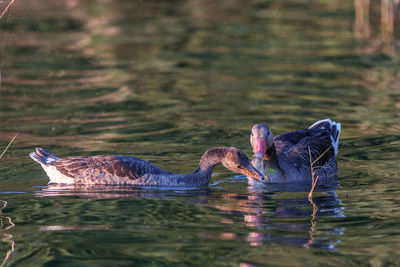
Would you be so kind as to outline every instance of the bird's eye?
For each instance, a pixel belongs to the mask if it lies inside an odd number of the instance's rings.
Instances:
[[[271,132],[267,132],[268,137],[270,133]]]
[[[251,133],[251,136],[253,136],[253,133]]]

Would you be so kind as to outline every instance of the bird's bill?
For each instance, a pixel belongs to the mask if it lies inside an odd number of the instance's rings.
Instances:
[[[265,139],[263,138],[255,138],[255,144],[254,149],[255,157],[259,159],[263,159],[265,153],[267,148]]]
[[[244,174],[248,177],[259,181],[263,181],[265,179],[263,174],[256,169],[250,164],[251,165],[244,169],[243,170],[243,174]]]

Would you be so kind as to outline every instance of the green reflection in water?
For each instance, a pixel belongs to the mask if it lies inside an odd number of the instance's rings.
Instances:
[[[370,22],[358,24],[352,2],[340,1],[188,1],[36,1],[14,6],[0,22],[0,65],[2,82],[0,92],[0,147],[5,147],[17,131],[18,137],[0,162],[0,198],[8,203],[0,215],[3,223],[0,229],[0,256],[10,265],[130,265],[134,264],[151,265],[237,265],[241,263],[280,266],[307,265],[394,265],[398,263],[399,239],[398,161],[399,157],[399,61],[395,40],[380,38],[380,4],[371,3]],[[313,206],[306,200],[308,188],[248,188],[246,179],[217,167],[208,190],[183,191],[127,188],[122,190],[61,192],[39,187],[48,183],[44,172],[26,156],[38,145],[61,156],[91,154],[129,154],[150,160],[163,168],[176,172],[192,171],[203,152],[213,146],[235,146],[251,154],[248,136],[252,124],[267,121],[275,134],[306,127],[315,121],[327,117],[340,121],[343,127],[339,157],[339,185],[317,190],[314,195],[318,211],[313,215]]]

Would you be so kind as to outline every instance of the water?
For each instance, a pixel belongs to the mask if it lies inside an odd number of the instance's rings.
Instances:
[[[397,29],[391,34],[381,32],[379,3],[371,3],[369,22],[360,18],[360,8],[355,13],[352,1],[189,1],[16,1],[0,22],[0,65],[2,82],[0,92],[0,147],[4,148],[18,131],[17,138],[0,162],[0,266],[52,265],[77,266],[140,265],[315,266],[319,265],[386,266],[399,264],[400,241],[399,157],[400,147],[399,124],[400,104]],[[192,171],[205,149],[216,146],[236,146],[250,155],[249,132],[254,123],[267,122],[275,134],[306,127],[316,121],[327,117],[343,123],[338,157],[339,173],[336,180],[318,187],[310,204],[307,198],[308,188],[299,186],[251,187],[244,176],[238,176],[221,167],[216,168],[208,188],[181,190],[170,188],[78,188],[71,190],[48,187],[46,174],[27,155],[36,147],[42,147],[60,156],[106,154],[125,154],[147,159],[168,170],[182,173]]]

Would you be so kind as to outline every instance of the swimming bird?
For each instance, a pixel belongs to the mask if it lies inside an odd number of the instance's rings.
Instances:
[[[253,126],[251,131],[250,140],[255,156],[251,164],[260,171],[265,171],[266,182],[276,183],[280,183],[300,181],[311,181],[312,174],[310,166],[313,161],[314,177],[325,178],[333,176],[337,174],[337,168],[336,156],[338,152],[339,138],[341,130],[341,124],[328,119],[324,119],[316,122],[308,128],[282,134],[274,137],[268,125],[264,124],[258,124]]]
[[[201,158],[197,169],[191,173],[187,174],[178,174],[166,171],[147,161],[135,157],[127,156],[104,155],[92,156],[80,156],[63,158],[59,158],[51,153],[39,148],[29,154],[32,159],[40,164],[49,177],[49,184],[61,184],[92,185],[96,184],[103,185],[130,185],[153,186],[190,187],[199,186],[208,184],[214,167],[220,163],[228,169],[246,175],[251,178],[259,180],[263,180],[264,176],[252,166],[250,161],[245,153],[238,149],[233,147],[216,147],[206,151]]]

